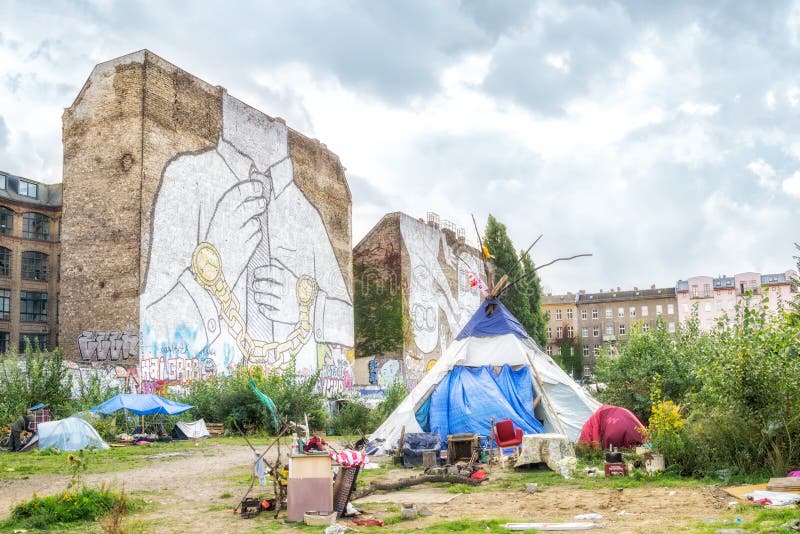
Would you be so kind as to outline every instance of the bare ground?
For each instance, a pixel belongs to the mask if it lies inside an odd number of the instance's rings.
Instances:
[[[688,531],[707,518],[721,517],[729,497],[721,496],[715,488],[683,487],[668,488],[640,487],[621,489],[579,489],[568,486],[552,485],[532,494],[515,490],[482,491],[454,496],[442,488],[419,487],[398,493],[396,499],[376,495],[362,500],[375,517],[380,518],[396,514],[397,508],[391,501],[425,501],[434,515],[393,526],[393,530],[420,529],[436,521],[462,519],[506,519],[517,522],[540,522],[573,521],[575,515],[592,512],[602,514],[607,532],[654,533]],[[231,512],[245,489],[252,452],[247,446],[202,442],[197,448],[181,451],[187,455],[154,458],[149,466],[110,474],[88,474],[84,480],[89,484],[111,483],[148,502],[145,510],[134,515],[158,532],[198,532],[215,533],[263,531],[272,517],[264,514],[253,520],[243,520]],[[13,504],[29,498],[35,493],[41,495],[55,493],[66,488],[70,478],[62,475],[32,475],[23,480],[0,480],[0,520],[7,516]],[[280,529],[292,530],[288,524]],[[401,471],[398,476],[408,476]]]

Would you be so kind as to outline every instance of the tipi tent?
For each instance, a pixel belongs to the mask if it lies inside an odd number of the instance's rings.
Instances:
[[[583,425],[600,405],[560,368],[526,333],[519,321],[496,299],[484,302],[434,366],[387,419],[371,436],[371,443],[380,450],[387,451],[396,447],[402,428],[408,433],[428,431],[439,433],[443,440],[450,434],[466,432],[490,435],[490,418],[511,420],[526,433],[552,432],[566,434],[572,442],[577,441]],[[534,410],[534,398],[542,397]]]
[[[38,445],[40,449],[54,448],[63,451],[74,451],[91,448],[108,449],[109,447],[103,440],[92,425],[84,420],[77,417],[70,417],[62,420],[39,423],[37,428],[38,436]]]

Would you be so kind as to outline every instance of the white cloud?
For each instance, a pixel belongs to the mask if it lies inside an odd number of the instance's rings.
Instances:
[[[564,53],[562,54],[548,54],[545,58],[545,63],[558,70],[567,74],[570,70],[570,58],[569,53]]]
[[[758,177],[758,185],[766,189],[773,190],[777,188],[778,182],[774,178],[776,174],[775,170],[767,162],[760,158],[751,162],[747,165],[747,169],[751,171],[754,175]]]
[[[679,109],[682,112],[689,115],[695,115],[709,117],[715,115],[719,109],[719,105],[708,103],[684,102]]]
[[[789,195],[800,198],[800,171],[796,171],[791,177],[784,179],[782,183],[782,187],[783,191]]]
[[[774,92],[775,91],[769,90],[765,95],[765,103],[768,109],[773,110],[775,109],[776,103],[776,98]]]

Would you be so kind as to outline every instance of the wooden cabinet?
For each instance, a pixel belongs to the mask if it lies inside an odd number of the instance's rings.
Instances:
[[[328,455],[294,455],[290,457],[287,500],[288,504],[287,517],[288,521],[303,521],[304,514],[309,511],[328,512],[333,512],[332,477],[332,461]]]

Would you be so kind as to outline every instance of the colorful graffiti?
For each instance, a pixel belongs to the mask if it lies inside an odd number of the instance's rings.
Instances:
[[[353,346],[353,318],[352,301],[321,215],[296,184],[288,144],[288,129],[283,122],[274,120],[224,93],[221,137],[213,150],[175,155],[165,167],[153,211],[151,240],[141,308],[142,328],[141,375],[179,381],[226,373],[241,363],[260,366],[271,373],[294,361],[298,369],[319,369],[324,391],[335,392],[353,379],[347,357],[337,357]]]
[[[338,345],[328,345],[318,344],[318,360],[317,367],[319,371],[317,390],[330,398],[340,394],[354,386],[354,377],[352,367],[354,356],[353,349]]]
[[[131,324],[123,331],[83,331],[77,342],[82,361],[119,361],[137,357],[139,349],[139,335]]]

